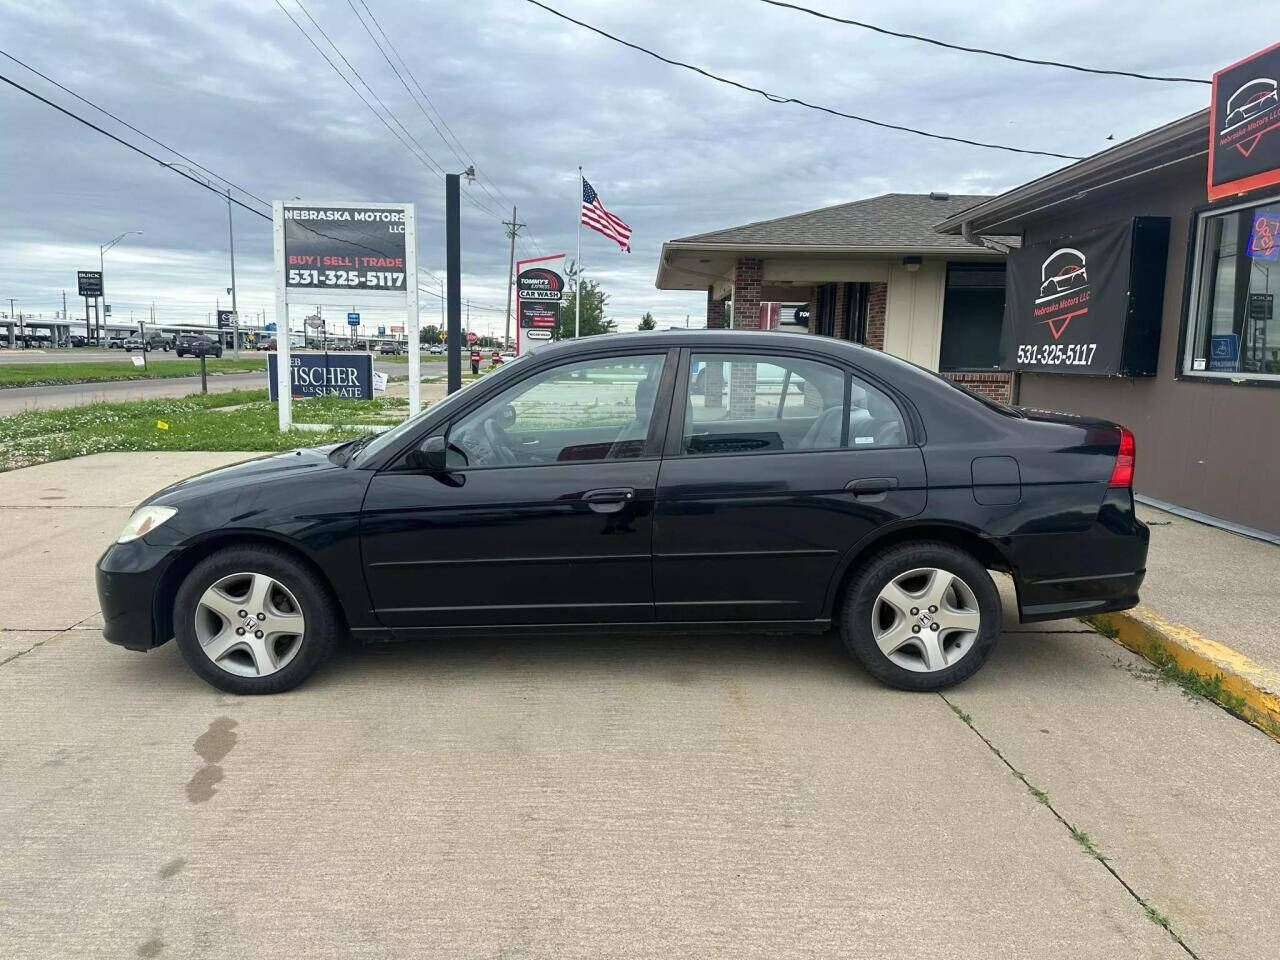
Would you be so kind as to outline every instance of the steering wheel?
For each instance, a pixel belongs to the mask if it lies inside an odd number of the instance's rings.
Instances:
[[[514,452],[512,451],[510,438],[502,427],[496,422],[496,418],[491,418],[484,420],[483,427],[485,437],[498,460],[505,464],[514,464],[518,462]]]

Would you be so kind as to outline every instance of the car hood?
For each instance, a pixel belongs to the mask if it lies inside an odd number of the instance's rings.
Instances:
[[[247,486],[273,482],[285,479],[294,480],[323,471],[345,469],[332,463],[328,455],[339,445],[332,445],[304,448],[253,459],[197,474],[166,487],[146,499],[143,503],[177,504],[191,499]]]

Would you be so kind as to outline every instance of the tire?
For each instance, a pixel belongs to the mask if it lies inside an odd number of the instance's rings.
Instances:
[[[200,561],[181,584],[175,599],[175,635],[182,657],[196,674],[216,688],[235,694],[271,694],[293,689],[313,674],[331,655],[344,628],[327,588],[313,572],[288,551],[268,546],[227,547]],[[271,624],[301,626],[300,635],[287,631],[258,639],[247,633],[232,633],[240,622],[237,607],[242,606],[249,620],[259,619],[269,628]],[[267,601],[254,603],[255,589],[263,580],[275,583]],[[220,650],[217,663],[206,650]]]
[[[841,614],[841,631],[846,647],[873,677],[890,686],[911,691],[935,691],[958,684],[976,672],[992,653],[1000,635],[1002,608],[999,594],[987,570],[970,554],[950,544],[920,540],[891,547],[871,557],[849,583]]]

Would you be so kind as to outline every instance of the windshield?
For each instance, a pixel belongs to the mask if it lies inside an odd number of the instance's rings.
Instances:
[[[486,377],[479,377],[473,380],[464,381],[459,390],[433,406],[424,407],[420,413],[407,419],[398,425],[381,434],[354,452],[350,460],[353,464],[366,461],[372,456],[384,450],[393,448],[404,436],[417,428],[428,414],[438,413],[442,404],[452,403],[476,384],[483,381]],[[496,372],[503,373],[525,360],[533,353],[524,353],[505,364]]]

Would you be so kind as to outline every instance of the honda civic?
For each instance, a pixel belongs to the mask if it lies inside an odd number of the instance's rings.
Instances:
[[[298,685],[322,664],[345,634],[367,642],[419,638],[441,643],[468,634],[600,632],[759,630],[787,635],[837,629],[851,653],[880,681],[908,690],[934,690],[965,680],[987,660],[1000,637],[1002,605],[992,571],[1009,574],[1023,623],[1133,607],[1144,574],[1149,532],[1133,511],[1134,436],[1106,420],[1006,407],[892,356],[850,343],[801,334],[714,331],[601,336],[554,344],[522,356],[390,430],[342,444],[262,457],[183,480],[145,499],[97,563],[97,585],[109,642],[145,652],[174,639],[191,669],[216,687],[238,693],[276,693]]]

